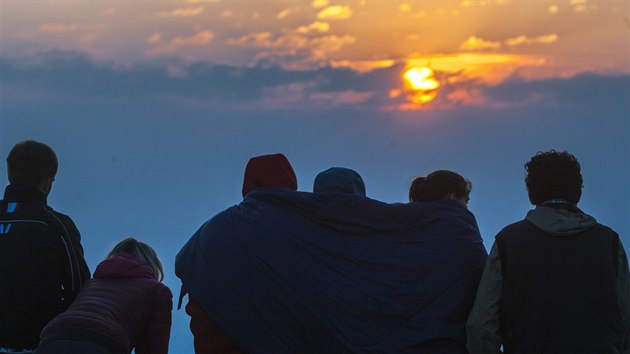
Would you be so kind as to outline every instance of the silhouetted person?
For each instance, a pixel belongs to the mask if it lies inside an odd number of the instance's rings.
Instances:
[[[467,347],[471,353],[498,353],[502,344],[505,353],[621,353],[630,330],[630,282],[626,255],[618,236],[613,230],[596,222],[594,218],[586,214],[577,207],[582,191],[582,179],[580,164],[571,153],[552,151],[538,153],[525,164],[526,176],[525,181],[530,201],[536,208],[528,212],[524,220],[511,224],[498,233],[482,277],[474,307],[467,323],[468,343]]]
[[[137,354],[168,354],[171,323],[172,295],[168,287],[162,284],[163,276],[162,264],[152,247],[133,238],[127,238],[114,246],[105,259],[96,268],[93,279],[88,280],[75,301],[66,311],[56,317],[43,329],[37,354],[130,354],[133,348]]]
[[[41,330],[51,319],[66,309],[74,300],[90,273],[85,261],[78,230],[70,218],[55,211],[47,205],[47,197],[51,190],[58,166],[57,156],[49,146],[29,139],[15,145],[7,157],[8,176],[10,184],[6,187],[4,198],[0,203],[0,352],[18,353],[32,351],[37,347]]]
[[[366,194],[365,185],[360,175],[352,169],[340,167],[332,167],[319,173],[314,180],[313,193],[319,193],[323,192],[332,193],[350,193],[365,196]]]
[[[470,194],[472,186],[471,182],[460,175],[454,172],[446,170],[437,170],[424,177],[416,177],[411,184],[409,191],[409,200],[412,202],[425,202],[441,200],[455,200],[466,206],[470,198]]]
[[[252,191],[262,189],[280,189],[297,190],[297,180],[294,171],[287,158],[282,154],[269,154],[251,158],[245,168],[242,191],[243,199]],[[195,299],[199,296],[205,296],[201,293],[189,294],[189,301],[186,307],[186,311],[191,317],[190,327],[194,337],[195,354],[223,353],[240,353],[239,349],[214,320],[207,315],[208,311],[204,310]]]

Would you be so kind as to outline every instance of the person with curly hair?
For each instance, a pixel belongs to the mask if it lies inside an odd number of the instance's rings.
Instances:
[[[536,208],[528,212],[524,220],[511,224],[498,233],[484,270],[474,306],[467,323],[467,348],[470,353],[499,353],[502,345],[504,353],[629,353],[628,342],[630,331],[630,278],[626,253],[616,232],[601,224],[578,208],[583,185],[580,164],[571,153],[552,150],[538,153],[525,164],[526,176],[525,181],[530,201]]]

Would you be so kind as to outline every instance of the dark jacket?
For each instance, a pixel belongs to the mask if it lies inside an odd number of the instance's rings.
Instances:
[[[454,201],[405,204],[388,204],[351,194],[290,192],[292,191],[251,191],[240,205],[229,208],[204,224],[177,255],[176,273],[189,293],[243,351],[252,353],[466,353],[464,324],[471,306],[486,256],[474,217],[466,208]]]
[[[119,254],[106,259],[98,265],[93,278],[87,282],[76,300],[67,311],[54,318],[43,330],[41,336],[41,344],[58,339],[81,339],[90,340],[123,353],[130,353],[133,346],[138,354],[156,354],[167,353],[170,334],[171,322],[172,295],[168,287],[157,281],[151,268],[141,259],[129,254]]]
[[[24,186],[8,185],[0,205],[0,346],[21,349],[36,348],[41,330],[52,318],[66,309],[73,301],[86,280],[91,276],[86,264],[78,230],[70,218],[55,211],[46,204],[46,198],[43,193],[33,188]]]
[[[626,256],[617,234],[570,204],[556,203],[538,207],[528,213],[525,220],[509,225],[498,234],[480,285],[475,305],[468,322],[469,346],[470,353],[497,353],[502,343],[506,353],[622,353],[624,337],[628,332],[628,268]]]

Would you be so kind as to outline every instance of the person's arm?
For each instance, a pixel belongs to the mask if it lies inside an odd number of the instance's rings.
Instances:
[[[617,276],[616,291],[618,302],[620,308],[624,323],[626,338],[625,346],[623,353],[626,354],[630,354],[630,330],[630,276],[627,255],[620,241],[619,243],[618,252],[618,269]]]
[[[470,354],[474,354],[501,353],[500,348],[502,344],[502,340],[500,328],[500,305],[502,294],[502,279],[501,262],[498,248],[496,241],[492,248],[483,273],[480,282],[475,302],[470,314],[466,325],[467,337],[467,348]]]
[[[135,354],[168,354],[172,317],[172,294],[168,287],[163,285],[156,289],[156,300],[152,309],[151,315],[147,320],[147,329],[142,339],[136,344]]]

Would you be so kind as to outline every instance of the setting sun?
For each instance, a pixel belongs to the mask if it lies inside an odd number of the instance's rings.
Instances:
[[[437,89],[441,84],[435,79],[433,70],[427,67],[410,67],[403,75],[406,88],[410,91],[408,98],[413,102],[417,104],[422,104],[430,102],[437,96]]]

